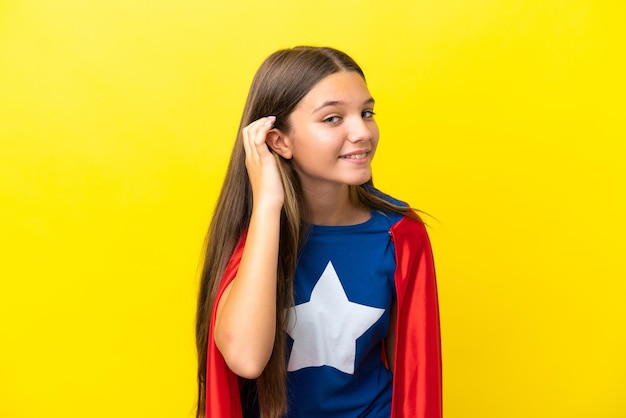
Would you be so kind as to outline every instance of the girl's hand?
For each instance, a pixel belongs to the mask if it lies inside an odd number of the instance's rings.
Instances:
[[[272,128],[275,119],[274,115],[256,120],[243,129],[243,143],[246,155],[245,162],[252,189],[254,205],[266,205],[281,208],[284,201],[284,194],[283,187],[277,165],[277,161],[266,143],[267,135]]]

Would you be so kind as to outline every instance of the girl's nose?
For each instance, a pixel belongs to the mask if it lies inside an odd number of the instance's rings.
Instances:
[[[365,120],[360,117],[359,118],[355,118],[349,123],[347,139],[352,142],[357,142],[364,141],[370,139],[371,135],[371,131]]]

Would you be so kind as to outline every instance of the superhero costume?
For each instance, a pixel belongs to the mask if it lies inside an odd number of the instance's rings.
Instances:
[[[395,249],[396,268],[394,275],[397,299],[396,337],[394,361],[391,418],[438,418],[442,417],[441,355],[438,302],[434,266],[430,244],[424,224],[407,217],[403,217],[389,229]],[[236,247],[225,271],[213,308],[209,336],[206,383],[206,416],[213,418],[242,417],[240,394],[240,378],[229,369],[215,344],[213,333],[217,304],[224,290],[236,275],[245,242],[245,235]]]

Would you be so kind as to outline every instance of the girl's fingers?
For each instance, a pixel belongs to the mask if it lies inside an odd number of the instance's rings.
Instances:
[[[259,151],[263,153],[267,134],[272,128],[272,126],[276,118],[274,116],[270,116],[254,121],[243,129],[243,144],[247,156],[255,158],[259,156]]]
[[[282,182],[276,160],[272,154],[266,142],[268,133],[271,129],[276,117],[266,117],[255,121],[244,128],[242,132],[246,156],[245,163],[255,203],[263,206],[268,203],[273,207],[279,207],[283,205],[284,197]]]
[[[256,137],[255,135],[254,141],[257,146],[264,144],[266,140],[266,135],[272,128],[272,126],[276,118],[272,116],[261,119],[259,122],[262,122],[258,128]]]

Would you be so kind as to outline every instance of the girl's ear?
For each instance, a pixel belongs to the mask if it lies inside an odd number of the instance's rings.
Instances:
[[[289,138],[280,131],[276,129],[273,129],[268,132],[266,140],[267,145],[276,153],[285,159],[291,159],[292,157],[291,143]]]

